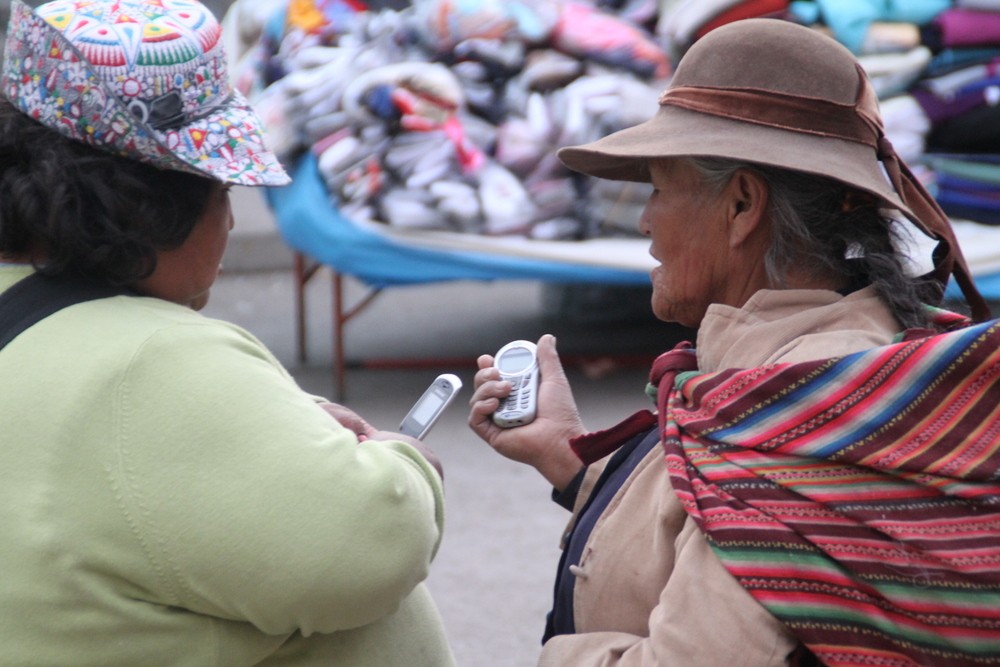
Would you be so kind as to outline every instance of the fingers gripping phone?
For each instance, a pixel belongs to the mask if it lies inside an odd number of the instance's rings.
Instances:
[[[399,432],[420,439],[424,438],[444,410],[452,401],[462,386],[461,380],[453,374],[442,374],[436,378],[423,394],[416,402],[400,424]]]
[[[513,386],[511,392],[506,398],[501,400],[499,406],[493,415],[493,420],[496,425],[503,428],[510,428],[531,423],[535,418],[537,411],[537,400],[539,373],[536,345],[528,341],[518,340],[509,343],[501,348],[494,357],[494,365],[500,372],[501,380],[510,381]]]

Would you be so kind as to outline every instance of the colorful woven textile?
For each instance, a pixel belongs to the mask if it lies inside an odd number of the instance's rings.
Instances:
[[[283,185],[290,181],[276,157],[265,147],[261,122],[244,97],[230,87],[219,24],[205,7],[193,0],[56,0],[33,10],[21,2],[13,0],[0,88],[5,96],[25,114],[68,137],[100,149],[168,169],[184,171],[244,185]]]
[[[694,354],[687,348],[664,354],[654,366],[667,464],[676,493],[727,568],[752,595],[796,634],[825,665],[946,666],[1000,665],[1000,323],[993,322],[832,360],[694,375]]]

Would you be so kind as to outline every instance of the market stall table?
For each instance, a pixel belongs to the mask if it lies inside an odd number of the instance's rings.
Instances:
[[[296,251],[295,276],[298,352],[300,361],[305,361],[305,287],[320,266],[328,266],[333,271],[333,369],[338,396],[344,396],[347,361],[344,356],[345,325],[385,288],[392,286],[458,280],[536,280],[553,283],[583,283],[630,286],[649,285],[649,272],[657,263],[649,256],[647,239],[604,238],[581,241],[541,241],[518,237],[493,237],[461,233],[405,229],[346,219],[333,205],[317,171],[314,157],[307,155],[294,167],[292,185],[268,191],[268,197],[283,238]],[[420,360],[380,359],[356,361],[362,367],[439,366],[473,362],[469,360],[424,359]],[[370,286],[367,294],[355,304],[345,305],[343,278],[347,274]],[[621,362],[651,362],[645,355],[641,359],[619,358]]]

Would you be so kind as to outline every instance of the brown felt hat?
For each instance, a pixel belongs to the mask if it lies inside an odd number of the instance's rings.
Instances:
[[[652,158],[687,156],[719,157],[780,167],[834,178],[878,197],[889,208],[898,209],[927,235],[941,242],[934,254],[935,270],[931,275],[943,285],[953,272],[979,321],[989,316],[988,308],[973,283],[948,219],[894,151],[884,133],[876,94],[853,54],[837,42],[809,28],[776,19],[749,19],[722,26],[696,42],[681,60],[653,119],[582,146],[562,148],[557,157],[571,169],[605,179],[649,182],[647,163]]]
[[[583,146],[563,148],[557,155],[571,169],[605,179],[649,182],[646,164],[649,158],[680,156],[713,156],[749,161],[829,176],[874,194],[894,208],[904,208],[890,181],[883,175],[875,148],[858,142],[705,113],[663,102],[653,119]],[[844,46],[814,30],[785,21],[770,19],[754,19],[731,23],[714,30],[693,45],[680,62],[665,94],[682,87],[735,90],[758,90],[810,98],[853,107],[858,99],[862,76],[855,58]]]

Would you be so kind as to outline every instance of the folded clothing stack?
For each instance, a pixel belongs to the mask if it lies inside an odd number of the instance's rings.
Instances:
[[[925,161],[936,173],[936,199],[949,216],[1000,226],[1000,0],[959,0],[954,8],[945,11],[923,30],[925,43],[939,51],[923,79],[911,92],[932,124],[926,140],[928,154]]]
[[[982,155],[930,155],[926,157],[936,173],[936,198],[941,207],[950,217],[991,225],[1000,225],[1000,155],[980,154]]]
[[[949,216],[992,225],[1000,225],[1000,0],[817,0],[790,2],[784,10],[776,3],[765,6],[773,15],[808,25],[832,35],[856,53],[879,95],[886,132],[899,154],[919,173]],[[722,18],[753,8],[765,8],[764,0],[675,0],[658,24],[675,58]]]
[[[601,181],[568,172],[553,155],[558,148],[587,142],[651,117],[674,64],[697,39],[718,26],[745,18],[773,17],[809,25],[838,39],[857,54],[880,98],[887,135],[901,155],[925,181],[949,215],[995,226],[1000,220],[1000,0],[461,0],[416,0],[406,9],[374,11],[386,2],[353,0],[237,0],[226,17],[226,34],[245,40],[244,47],[229,45],[237,87],[249,95],[264,118],[276,150],[289,162],[308,150],[314,154],[332,200],[346,217],[403,227],[551,239],[574,239],[635,234],[649,186]]]
[[[598,4],[555,0],[418,0],[402,11],[370,11],[356,0],[284,0],[263,12],[260,0],[238,0],[225,21],[238,34],[261,15],[259,35],[234,67],[235,84],[251,98],[266,122],[274,149],[288,162],[311,150],[336,207],[349,219],[381,222],[400,227],[559,239],[638,234],[638,220],[650,188],[639,184],[604,183],[569,172],[553,155],[559,147],[583,143],[651,118],[671,70],[670,60],[649,31],[658,11],[652,0],[633,0]]]
[[[789,0],[660,0],[661,15],[656,26],[656,33],[675,61],[698,39],[717,27],[742,19],[766,17],[788,18]]]

